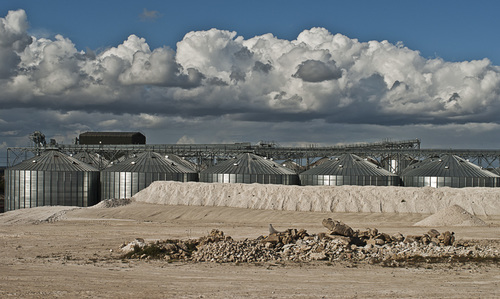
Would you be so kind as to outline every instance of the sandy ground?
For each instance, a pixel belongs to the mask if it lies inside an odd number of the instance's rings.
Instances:
[[[428,297],[451,298],[497,298],[500,287],[500,269],[498,265],[481,265],[467,264],[451,266],[446,264],[401,268],[387,268],[376,265],[322,262],[295,264],[237,264],[189,263],[119,259],[119,246],[138,237],[150,240],[173,238],[196,238],[206,235],[216,227],[236,239],[253,238],[267,234],[269,222],[278,230],[290,228],[303,228],[312,233],[325,232],[320,220],[329,217],[342,221],[356,229],[375,227],[386,233],[422,234],[430,228],[412,226],[430,214],[308,212],[242,209],[244,208],[164,205],[135,202],[125,206],[110,208],[87,208],[45,207],[9,212],[0,215],[0,297],[5,298],[55,298],[95,297],[104,298],[235,298],[247,297],[286,298],[417,298]],[[478,216],[490,225],[486,227],[439,227],[440,231],[453,230],[458,239],[491,239],[500,241],[500,216]]]

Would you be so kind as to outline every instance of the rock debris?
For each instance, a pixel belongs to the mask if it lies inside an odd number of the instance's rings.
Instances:
[[[426,234],[405,236],[400,233],[391,235],[380,232],[375,227],[362,231],[353,229],[344,223],[328,218],[322,222],[327,231],[316,234],[309,234],[303,229],[291,229],[281,232],[274,230],[267,236],[261,236],[255,239],[235,240],[218,230],[212,230],[209,235],[198,239],[178,240],[165,240],[148,243],[139,238],[121,247],[123,254],[122,258],[161,259],[172,261],[229,263],[298,262],[322,261],[379,264],[394,267],[424,263],[449,262],[487,262],[500,264],[500,251],[496,243],[481,243],[473,241],[457,241],[453,232],[447,231],[441,233],[435,229],[430,229]]]

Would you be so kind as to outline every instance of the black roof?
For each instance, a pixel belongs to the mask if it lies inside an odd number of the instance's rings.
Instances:
[[[84,132],[86,133],[81,133],[80,136],[89,137],[132,137],[137,135],[141,135],[144,136],[142,133],[138,132]]]

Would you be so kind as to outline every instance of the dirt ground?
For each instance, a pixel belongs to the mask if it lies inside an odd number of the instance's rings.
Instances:
[[[366,213],[328,213],[256,210],[221,207],[171,206],[140,203],[133,203],[125,206],[112,208],[78,208],[52,218],[52,223],[39,220],[60,210],[50,211],[46,208],[36,208],[22,213],[17,211],[0,214],[0,297],[5,298],[75,298],[97,297],[102,298],[224,298],[256,297],[279,298],[417,298],[428,297],[451,298],[496,298],[500,287],[500,268],[498,264],[431,264],[399,268],[389,268],[378,265],[322,262],[302,263],[221,264],[209,263],[192,263],[120,259],[119,246],[138,238],[149,240],[176,238],[184,239],[205,236],[213,229],[219,229],[235,239],[255,238],[267,234],[269,222],[278,230],[290,228],[303,228],[312,233],[325,232],[321,220],[328,217],[342,221],[356,229],[375,227],[385,233],[422,234],[430,228],[411,226],[429,215],[418,214]],[[500,216],[481,216],[490,226],[486,227],[453,227],[435,228],[440,231],[453,230],[458,239],[486,239],[500,241]]]

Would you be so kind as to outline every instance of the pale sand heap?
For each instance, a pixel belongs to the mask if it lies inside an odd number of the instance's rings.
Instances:
[[[170,205],[217,206],[256,209],[298,211],[338,212],[401,213],[412,213],[433,214],[442,209],[457,204],[473,215],[500,215],[500,188],[462,188],[400,187],[368,186],[294,186],[265,184],[213,183],[157,181],[133,196],[133,200],[141,202]]]
[[[458,205],[452,205],[452,206],[445,208],[430,216],[414,224],[414,226],[436,227],[441,226],[487,226],[487,224],[482,220],[471,214]]]
[[[38,207],[21,209],[15,210],[0,214],[0,224],[35,224],[47,222],[53,222],[65,219],[66,212],[77,209],[81,209],[79,207],[69,206],[41,206],[43,207]]]

